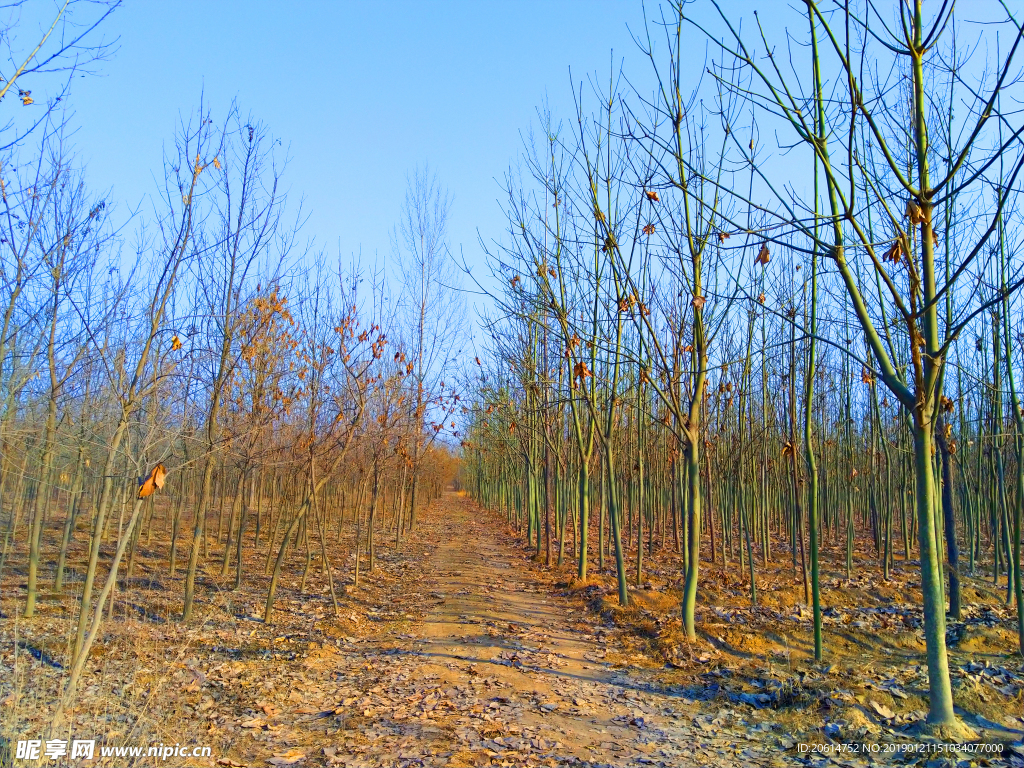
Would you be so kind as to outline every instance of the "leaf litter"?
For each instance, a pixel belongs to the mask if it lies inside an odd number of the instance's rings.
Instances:
[[[186,739],[213,746],[214,757],[188,765],[257,766],[536,766],[827,765],[796,750],[800,743],[913,740],[912,727],[924,718],[927,676],[921,663],[896,667],[809,664],[769,653],[743,664],[729,653],[736,631],[777,632],[781,623],[800,627],[806,618],[782,606],[704,608],[702,624],[709,636],[690,645],[678,642],[678,622],[659,600],[670,589],[656,566],[628,611],[610,607],[601,573],[586,585],[557,584],[558,573],[533,563],[514,533],[464,498],[449,493],[424,515],[418,531],[398,550],[379,548],[376,569],[344,589],[338,618],[332,615],[329,595],[312,580],[303,594],[296,579],[282,590],[278,618],[270,628],[254,619],[262,583],[258,577],[233,596],[230,608],[211,599],[198,626],[146,622],[128,615],[110,625],[76,711],[76,730],[91,728],[107,743]],[[40,654],[21,652],[21,681],[0,680],[0,700],[16,706],[19,733],[41,729],[61,681],[58,621],[41,621],[21,628],[22,642]],[[953,667],[959,686],[1004,707],[1007,697],[1020,701],[1024,669],[989,656]],[[911,608],[900,603],[873,610],[842,607],[831,618],[876,629],[897,616],[902,627]],[[992,628],[1005,619],[990,609],[972,609],[965,627]],[[1012,715],[985,722],[1014,738]],[[164,595],[156,591],[145,611],[159,616]],[[844,755],[839,765],[861,765],[856,756]]]

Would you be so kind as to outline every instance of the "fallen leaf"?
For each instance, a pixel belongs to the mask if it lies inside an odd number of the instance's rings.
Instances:
[[[887,720],[895,717],[895,713],[891,709],[873,700],[869,700],[869,704],[876,714],[880,717]]]
[[[297,749],[293,749],[283,753],[279,753],[268,759],[268,762],[273,765],[293,765],[305,759],[306,754]]]

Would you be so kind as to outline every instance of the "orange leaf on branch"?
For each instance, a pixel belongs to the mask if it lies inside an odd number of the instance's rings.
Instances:
[[[584,361],[580,361],[575,364],[573,369],[574,379],[578,379],[581,383],[585,382],[586,378],[593,375]]]
[[[883,261],[890,261],[895,264],[899,263],[902,257],[902,247],[898,238],[885,253],[883,256]]]
[[[140,479],[140,487],[138,493],[138,498],[145,498],[151,495],[157,490],[164,486],[167,473],[166,469],[162,463],[157,463],[147,477]]]
[[[762,244],[754,263],[766,266],[770,261],[770,256],[767,243],[766,242]]]

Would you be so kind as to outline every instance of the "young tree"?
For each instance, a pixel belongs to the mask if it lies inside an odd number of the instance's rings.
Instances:
[[[452,202],[451,196],[441,185],[436,173],[426,167],[416,170],[408,180],[398,228],[392,232],[392,249],[399,265],[402,292],[399,301],[401,326],[409,336],[401,345],[408,350],[411,394],[408,401],[412,445],[409,528],[414,527],[422,456],[441,433],[424,428],[433,418],[431,411],[443,395],[442,385],[446,377],[450,383],[454,376],[451,366],[455,356],[462,349],[464,305],[460,292],[457,270],[448,252],[447,231]]]
[[[958,25],[952,1],[926,8],[922,0],[886,6],[868,0],[833,12],[806,0],[807,14],[824,42],[812,50],[814,78],[833,83],[827,103],[787,71],[758,21],[759,43],[767,48],[763,59],[720,8],[721,29],[717,32],[679,6],[680,16],[704,32],[730,61],[716,71],[719,82],[747,102],[763,121],[791,131],[793,139],[810,148],[823,175],[831,213],[827,239],[783,186],[766,163],[758,164],[758,191],[772,200],[775,232],[798,231],[810,244],[807,249],[824,255],[841,280],[872,355],[861,363],[882,381],[906,412],[912,424],[914,469],[930,693],[929,722],[936,730],[955,736],[965,733],[954,715],[946,649],[940,537],[936,522],[935,430],[940,418],[947,353],[963,329],[983,309],[954,305],[955,317],[942,322],[943,302],[991,241],[1024,161],[1018,138],[1024,128],[1012,128],[1010,137],[996,137],[996,127],[1010,122],[998,108],[999,93],[1016,82],[1014,58],[1024,33],[1012,15],[994,19],[1013,30],[1009,52],[992,61],[982,88],[964,82],[962,67],[952,71],[946,64],[950,41]],[[993,186],[999,162],[1011,168],[993,206],[988,211],[975,210],[977,226],[943,271],[937,256],[936,212],[953,197],[966,200]],[[966,100],[954,131],[940,130],[951,109],[943,92],[932,87],[934,81],[949,83],[949,98]],[[883,288],[875,300],[858,275],[866,268]],[[751,84],[740,90],[730,75],[736,66],[749,73]],[[890,87],[896,83],[897,102],[907,110],[892,110]],[[996,300],[1019,287],[1021,281],[1008,285]],[[876,236],[882,225],[892,234]]]
[[[218,138],[215,155],[209,162],[215,183],[210,203],[216,211],[217,226],[210,236],[209,251],[200,264],[200,284],[205,306],[204,327],[209,353],[204,379],[208,393],[204,428],[205,438],[202,474],[184,590],[182,621],[188,622],[192,617],[199,552],[218,454],[223,445],[219,421],[225,393],[239,359],[240,351],[236,336],[243,317],[242,309],[256,291],[256,272],[262,268],[262,279],[269,284],[277,277],[279,267],[291,247],[290,233],[280,226],[284,200],[278,189],[279,171],[274,158],[272,141],[265,127],[243,117],[233,105]]]

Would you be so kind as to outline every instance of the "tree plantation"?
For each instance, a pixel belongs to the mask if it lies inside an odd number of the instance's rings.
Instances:
[[[629,57],[598,73],[571,74],[569,113],[547,105],[523,120],[522,151],[497,182],[505,232],[479,229],[475,254],[451,247],[454,197],[428,165],[409,171],[384,263],[332,254],[309,236],[273,118],[204,97],[167,130],[155,192],[126,219],[113,196],[95,191],[74,147],[71,77],[117,58],[100,33],[117,4],[73,2],[44,9],[40,34],[12,15],[4,39],[33,38],[0,79],[8,121],[0,164],[0,765],[637,766],[838,764],[1024,765],[1024,595],[1021,550],[1024,497],[1024,241],[1019,237],[1024,149],[1024,16],[1010,3],[802,1],[757,13],[745,3],[669,0],[644,7]]]

